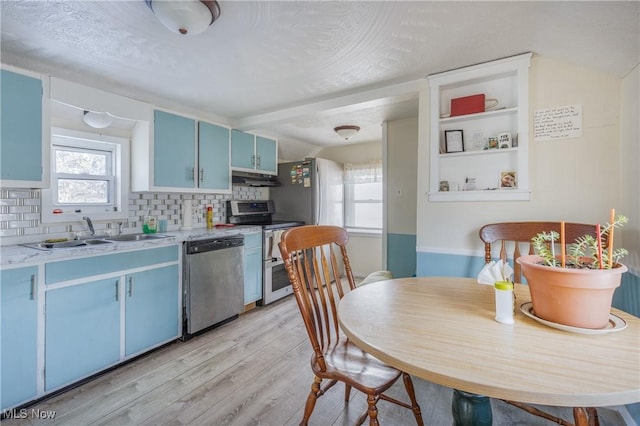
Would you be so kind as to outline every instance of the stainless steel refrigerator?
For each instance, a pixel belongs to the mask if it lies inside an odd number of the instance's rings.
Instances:
[[[279,163],[278,168],[278,179],[281,185],[270,189],[270,197],[273,201],[275,212],[272,219],[279,221],[292,220],[303,221],[307,224],[315,224],[343,226],[343,207],[344,201],[343,178],[343,165],[330,160],[318,158],[310,158],[299,162]]]

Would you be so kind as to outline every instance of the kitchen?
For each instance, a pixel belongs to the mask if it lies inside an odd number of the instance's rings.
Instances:
[[[425,198],[413,196],[429,191],[424,184],[428,179],[425,175],[428,165],[427,144],[419,126],[426,118],[421,111],[420,116],[408,116],[390,120],[383,127],[387,139],[393,143],[394,149],[390,150],[379,141],[366,144],[318,148],[306,147],[300,152],[301,145],[278,140],[278,158],[283,161],[301,159],[307,156],[328,158],[342,162],[358,162],[373,151],[377,160],[387,155],[387,187],[388,210],[387,229],[389,253],[413,253],[415,271],[417,263],[420,274],[439,272],[432,265],[439,255],[463,264],[466,258],[474,256],[478,246],[472,231],[493,216],[492,203],[474,204],[476,217],[470,218],[462,213],[466,210],[455,203],[428,203]],[[599,108],[603,99],[609,107],[608,111],[619,111],[620,80],[625,74],[617,78],[601,75],[597,72],[567,63],[544,55],[533,59],[533,91],[538,90],[550,81],[558,81],[554,97],[538,95],[535,108],[572,102],[578,97],[587,112]],[[212,195],[195,191],[187,195],[194,203],[195,218],[194,227],[205,228],[205,205],[214,205],[215,222],[223,222],[224,201],[231,198],[269,199],[268,189],[233,187],[230,193]],[[34,217],[33,207],[23,208],[39,204],[39,191],[21,190],[6,195],[6,200],[20,198],[24,217],[19,228],[35,241],[43,240],[45,235],[67,233],[67,224],[45,229]],[[575,219],[591,220],[586,212],[604,208],[604,204],[625,207],[631,217],[637,216],[632,201],[634,196],[631,188],[623,183],[638,181],[628,168],[624,175],[633,177],[618,180],[621,190],[628,196],[620,197],[612,193],[600,204],[584,201],[566,214]],[[519,203],[502,204],[504,218],[528,217],[532,214],[545,215],[550,205],[570,196],[576,189],[569,186],[553,194],[538,192],[537,198],[523,206]],[[156,199],[171,200],[173,205],[180,206],[184,200],[184,192],[166,192],[131,193],[126,202],[135,207],[135,213],[127,224],[126,233],[140,232],[142,218],[147,214],[145,205],[152,205]],[[95,110],[109,110],[114,103],[113,92],[95,89],[87,83],[80,91],[89,90],[82,95],[75,90],[53,89],[61,100]],[[376,238],[364,236],[360,246],[370,250],[351,249],[355,254],[362,253],[363,260],[378,258],[377,266],[394,260],[382,260],[383,242]],[[171,112],[223,124],[228,124],[214,114],[201,112],[165,101],[159,104]],[[603,140],[619,139],[617,131],[596,129],[576,141],[594,148]],[[550,152],[554,149],[550,144],[538,144],[532,154],[531,169],[543,169],[543,158],[551,158]],[[149,123],[153,122],[151,109],[140,113],[132,107],[127,106],[127,112],[121,115]],[[455,65],[461,66],[502,57],[491,52],[475,60],[473,55]],[[624,82],[624,93],[632,93],[635,70]],[[25,238],[3,234],[3,244],[22,242]],[[622,97],[628,107],[621,112],[623,117],[637,104],[637,100]],[[50,114],[57,120],[51,125],[60,126],[71,121],[60,114]],[[87,227],[81,220],[71,224],[71,231],[83,232]],[[556,166],[549,179],[565,179],[560,167]],[[584,85],[579,85],[568,76],[577,74],[584,78]],[[95,221],[98,231],[106,230],[108,221]],[[619,168],[617,159],[605,164],[608,170]],[[47,68],[29,67],[24,64],[21,68],[42,73]],[[584,96],[592,86],[603,88],[588,97]],[[621,142],[623,149],[634,151],[630,142]],[[632,126],[621,126],[623,132],[634,134]],[[364,264],[359,272],[377,269]],[[75,85],[62,77],[57,79],[67,83],[64,88]],[[538,177],[537,186],[543,185],[546,178]],[[180,226],[176,217],[170,231]],[[580,177],[587,175],[587,170],[579,169]],[[397,92],[402,93],[407,88],[393,87]],[[401,265],[403,270],[411,270],[412,265]],[[325,126],[331,136],[331,130],[335,124]],[[451,230],[448,238],[443,235],[444,230]],[[627,300],[637,300],[637,296],[628,296]],[[12,57],[3,55],[3,63]],[[585,162],[594,161],[593,157],[586,157]],[[417,103],[418,99],[414,97],[409,101]],[[100,102],[110,105],[106,109]],[[633,160],[634,154],[625,157]],[[340,104],[335,102],[334,107],[339,108]],[[625,141],[633,139],[626,136]]]

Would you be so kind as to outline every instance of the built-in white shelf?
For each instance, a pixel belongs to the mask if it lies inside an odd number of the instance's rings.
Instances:
[[[518,201],[530,199],[528,142],[529,126],[529,69],[532,53],[512,57],[428,76],[430,95],[430,176],[428,196],[429,201],[445,202],[458,201]],[[487,100],[494,99],[498,101],[497,109],[471,114],[449,117],[451,99],[483,94]],[[463,138],[463,152],[446,153],[445,132],[461,130]],[[507,132],[511,134],[513,147],[484,149],[488,144],[488,139]],[[500,176],[506,172],[515,172],[517,188],[500,188]],[[464,182],[475,180],[475,188],[488,188],[462,192]],[[443,180],[447,182],[452,191],[440,191],[440,184]]]

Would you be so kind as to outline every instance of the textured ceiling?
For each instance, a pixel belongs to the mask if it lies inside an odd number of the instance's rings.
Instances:
[[[234,126],[279,137],[282,143],[306,142],[321,146],[342,143],[331,128],[344,124],[360,125],[363,131],[352,142],[379,140],[381,121],[417,115],[417,81],[429,74],[529,51],[624,77],[640,60],[639,2],[551,2],[311,1],[220,1],[222,16],[202,34],[190,37],[179,36],[163,27],[143,1],[48,1],[1,1],[1,62],[117,93],[169,108],[186,108],[222,118]]]

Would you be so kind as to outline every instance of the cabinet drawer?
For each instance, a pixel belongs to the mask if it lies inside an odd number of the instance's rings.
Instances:
[[[45,266],[45,284],[52,284],[69,280],[104,274],[178,260],[178,246],[174,245],[159,248],[143,250],[136,252],[128,252],[63,261],[47,263]]]

